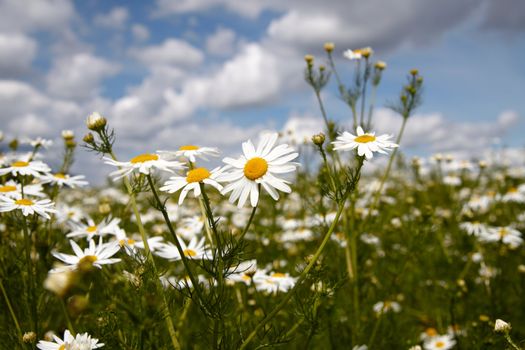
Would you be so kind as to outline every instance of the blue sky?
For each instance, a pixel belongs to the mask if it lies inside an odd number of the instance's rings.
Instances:
[[[396,133],[400,119],[394,113],[380,107],[397,96],[409,69],[418,67],[425,80],[424,104],[410,122],[405,141],[407,152],[420,153],[464,151],[469,155],[491,146],[496,137],[510,147],[523,147],[525,92],[525,4],[518,0],[445,0],[441,1],[419,0],[324,1],[230,0],[130,1],[0,0],[0,116],[3,132],[9,137],[36,136],[57,139],[62,129],[72,129],[81,137],[85,131],[84,120],[89,113],[96,110],[105,115],[116,130],[118,151],[122,158],[157,149],[173,149],[187,142],[220,147],[227,153],[236,151],[240,142],[268,129],[284,130],[293,128],[299,139],[321,129],[321,118],[312,93],[302,79],[304,53],[313,53],[318,61],[324,62],[322,46],[325,41],[335,41],[338,68],[350,80],[352,64],[341,57],[343,49],[373,46],[375,58],[388,62],[378,94],[378,106],[375,119],[378,131]],[[334,82],[324,93],[330,116],[344,123],[349,117],[349,110],[338,100]],[[100,161],[92,155],[81,153],[77,170],[94,176],[93,165]]]

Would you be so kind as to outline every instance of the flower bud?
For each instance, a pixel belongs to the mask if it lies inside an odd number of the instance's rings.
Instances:
[[[325,137],[324,133],[320,133],[313,136],[312,137],[312,141],[315,145],[320,146],[322,146],[325,141],[326,137]]]
[[[94,137],[92,133],[90,133],[86,134],[83,138],[83,141],[88,144],[93,144],[94,142]]]
[[[101,203],[98,208],[99,212],[104,215],[111,213],[111,205],[110,207],[109,203]]]
[[[74,132],[71,130],[63,130],[61,133],[62,136],[65,141],[74,139]]]
[[[494,328],[495,332],[502,333],[507,333],[511,330],[511,326],[510,323],[508,323],[500,319],[497,319],[495,323],[495,327]]]
[[[323,72],[326,68],[324,65],[320,65],[319,68],[320,72]]]
[[[366,58],[370,57],[373,53],[373,49],[370,47],[366,47],[358,50],[361,54],[362,56]]]
[[[0,142],[3,141],[4,137],[4,134],[1,130],[0,132]]]
[[[377,61],[374,66],[377,69],[382,71],[383,70],[387,67],[387,66],[386,62],[382,61]]]
[[[335,48],[335,44],[332,42],[326,42],[324,45],[324,49],[327,53],[331,53],[334,49]]]
[[[411,69],[410,72],[410,74],[414,76],[418,75],[419,72],[418,69]]]
[[[308,54],[304,56],[304,59],[309,66],[313,65],[314,57],[313,55]]]
[[[72,139],[70,139],[65,141],[65,144],[67,148],[75,148],[76,146],[76,142]]]
[[[28,332],[25,332],[22,339],[24,343],[32,343],[36,341],[36,333],[32,331]]]
[[[86,124],[88,128],[89,129],[95,131],[99,131],[103,130],[107,123],[106,119],[97,112],[93,112],[87,119]]]

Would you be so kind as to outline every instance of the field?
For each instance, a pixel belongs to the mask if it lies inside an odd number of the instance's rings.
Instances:
[[[403,130],[422,100],[424,79],[416,69],[410,71],[392,107],[404,121],[397,135],[374,134],[374,95],[387,64],[374,61],[372,49],[348,50],[344,55],[356,65],[352,79],[340,77],[332,58],[333,44],[325,44],[328,66],[319,65],[317,57],[305,56],[305,80],[318,100],[325,128],[302,144],[293,144],[285,133],[267,133],[239,145],[238,154],[222,154],[210,144],[179,145],[171,151],[147,150],[127,160],[119,159],[113,148],[119,141],[119,130],[113,129],[110,117],[94,113],[87,118],[86,133],[80,142],[71,131],[63,131],[63,154],[46,154],[46,140],[36,139],[25,145],[8,139],[3,142],[0,195],[0,332],[2,349],[96,349],[103,344],[106,349],[463,349],[519,349],[525,338],[525,259],[522,232],[525,228],[525,169],[522,164],[507,164],[500,158],[459,159],[438,153],[428,158],[407,158],[403,151]],[[90,187],[83,176],[69,173],[77,152],[87,152],[115,168],[106,186]],[[329,84],[336,84],[353,118],[349,128],[330,120],[320,92]],[[52,169],[40,159],[44,155],[62,159],[60,168]],[[212,168],[212,159],[224,158],[221,167]],[[382,159],[384,166],[369,167]]]

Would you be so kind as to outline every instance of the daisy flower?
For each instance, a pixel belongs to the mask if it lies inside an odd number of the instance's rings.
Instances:
[[[103,265],[116,263],[121,261],[121,259],[115,258],[110,258],[120,250],[120,246],[118,241],[104,244],[100,238],[98,245],[97,246],[94,240],[89,240],[89,246],[83,250],[79,246],[77,243],[72,240],[69,241],[75,255],[66,254],[57,252],[52,252],[52,255],[67,264],[65,265],[51,270],[51,272],[58,272],[68,270],[74,270],[79,268],[84,269],[88,267],[94,266],[101,269]]]
[[[217,148],[213,147],[203,147],[192,145],[184,145],[180,147],[179,146],[179,150],[174,152],[170,151],[159,151],[160,154],[172,155],[176,157],[183,157],[187,159],[194,164],[196,162],[196,158],[200,158],[204,160],[208,160],[207,156],[215,157],[219,156],[220,152]]]
[[[220,181],[231,182],[220,193],[225,194],[232,192],[229,199],[231,203],[238,201],[238,208],[242,207],[250,196],[250,205],[255,208],[259,199],[259,184],[267,191],[274,200],[279,200],[279,194],[277,190],[287,193],[291,193],[291,189],[288,185],[288,181],[279,178],[274,175],[279,174],[283,174],[295,171],[299,163],[290,162],[298,156],[294,149],[285,144],[274,147],[278,137],[277,133],[263,135],[256,149],[250,139],[242,144],[243,151],[244,155],[237,159],[229,158],[224,158],[223,162],[229,165],[228,170],[233,168],[233,170],[223,174],[216,180]]]
[[[428,339],[424,342],[423,347],[426,350],[446,350],[451,349],[455,346],[456,342],[453,337],[454,336],[448,335],[437,335],[439,336],[432,337]]]
[[[351,60],[359,60],[362,58],[362,54],[361,53],[359,50],[354,50],[348,49],[343,52],[343,56],[348,59]]]
[[[168,181],[165,182],[164,186],[159,189],[169,193],[174,193],[182,189],[179,197],[178,204],[181,205],[189,192],[193,190],[194,196],[195,197],[201,196],[201,190],[200,183],[211,185],[220,191],[223,187],[215,180],[221,173],[219,168],[214,168],[211,172],[206,169],[201,167],[190,170],[185,177],[177,176],[170,177]]]
[[[4,168],[0,169],[0,175],[4,175],[9,173],[14,176],[21,175],[27,175],[36,177],[40,177],[43,173],[47,173],[52,170],[45,164],[41,161],[23,161],[19,160],[13,162],[8,166]]]
[[[195,236],[200,233],[201,233],[204,227],[204,221],[202,215],[194,215],[196,216],[186,217],[181,219],[177,225],[176,232],[177,235],[182,237],[187,240],[191,240]]]
[[[124,230],[118,227],[115,232],[116,239],[119,243],[119,246],[123,248],[127,254],[131,256],[137,254],[137,248],[144,249],[144,245],[143,241],[137,240],[128,236]],[[155,251],[161,247],[163,242],[163,237],[157,236],[148,239],[148,245],[151,251]]]
[[[464,222],[459,225],[460,228],[465,231],[470,235],[477,236],[475,237],[486,236],[488,233],[488,228],[485,224],[475,221],[473,222]]]
[[[88,240],[97,235],[102,237],[108,234],[114,234],[119,228],[120,219],[116,218],[109,220],[108,218],[104,219],[101,223],[97,224],[90,218],[87,218],[87,224],[79,223],[72,222],[71,224],[73,227],[73,231],[67,234],[66,236],[71,238],[78,237],[84,237],[88,238]]]
[[[341,135],[337,137],[336,141],[332,142],[335,150],[345,151],[348,150],[353,150],[357,148],[357,154],[360,156],[364,156],[368,159],[373,159],[373,152],[378,152],[386,155],[388,150],[399,146],[389,140],[393,135],[387,135],[375,136],[375,133],[365,133],[359,125],[356,130],[357,136],[345,131]]]
[[[23,141],[22,142],[22,143],[26,143],[32,146],[33,147],[42,147],[47,149],[49,147],[53,144],[53,141],[48,139],[45,139],[41,137],[37,137],[36,139],[27,139]]]
[[[47,174],[41,177],[41,183],[49,183],[59,185],[57,186],[62,187],[65,185],[72,188],[78,187],[82,187],[88,185],[88,182],[83,180],[86,177],[83,175],[70,176],[69,174],[57,173],[53,174]]]
[[[21,210],[24,216],[35,214],[35,213],[47,219],[51,219],[48,213],[54,213],[57,211],[53,208],[54,204],[51,200],[47,199],[39,200],[34,201],[28,198],[14,199],[6,197],[0,197],[0,212],[7,212],[15,210]]]
[[[290,289],[294,287],[297,278],[290,277],[288,273],[274,272],[267,275],[266,274],[262,274],[258,276],[253,276],[257,291],[258,290],[264,291],[268,293],[276,293],[279,291],[286,292]]]
[[[523,239],[521,236],[521,232],[511,227],[499,227],[489,228],[487,234],[480,236],[480,241],[491,242],[496,242],[500,241],[505,244],[509,245],[512,248],[516,248],[523,243]]]
[[[66,329],[64,333],[63,339],[61,339],[55,335],[53,335],[53,342],[41,340],[37,343],[37,348],[43,350],[62,350],[77,349],[88,350],[100,348],[105,345],[102,343],[98,343],[98,339],[92,338],[88,333],[78,334],[74,338],[70,331]]]
[[[396,313],[400,312],[401,308],[400,304],[394,301],[381,301],[373,305],[373,310],[378,314],[386,313],[387,312],[392,311]]]
[[[113,176],[115,180],[119,179],[128,175],[135,171],[137,171],[142,174],[149,175],[153,168],[159,169],[168,172],[172,173],[176,170],[184,168],[183,163],[176,161],[163,159],[160,154],[152,153],[154,154],[146,153],[132,158],[127,162],[120,162],[104,156],[105,163],[114,166],[119,167],[120,169],[111,173],[110,176]]]
[[[0,196],[3,196],[15,199],[22,199],[22,189],[21,185],[12,180],[11,180],[0,186]],[[39,197],[45,197],[46,195],[42,191],[44,190],[40,184],[32,184],[30,185],[25,185],[23,188],[24,195]]]
[[[196,237],[194,237],[187,246],[184,241],[180,240],[183,252],[186,257],[190,259],[201,259],[208,260],[212,259],[212,255],[210,251],[205,246],[205,238],[201,238],[198,242]],[[164,244],[160,243],[155,253],[157,255],[168,260],[175,261],[181,260],[181,257],[177,248],[174,244],[170,243]]]

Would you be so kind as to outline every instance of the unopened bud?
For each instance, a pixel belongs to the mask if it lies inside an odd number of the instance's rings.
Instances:
[[[103,130],[107,123],[106,119],[97,112],[93,112],[87,119],[86,124],[88,128],[89,129],[95,131],[99,131]]]
[[[332,42],[326,42],[324,45],[324,49],[327,53],[331,53],[334,49],[335,48],[335,44]]]
[[[18,143],[19,144],[17,139],[16,138],[12,140],[8,145],[13,151],[16,151],[18,147]]]
[[[92,133],[90,133],[86,134],[83,138],[83,141],[88,144],[93,144],[94,142],[94,137]]]
[[[304,59],[309,66],[313,65],[314,57],[313,55],[308,54],[304,56]]]
[[[500,319],[497,319],[495,323],[495,327],[494,328],[495,332],[502,333],[507,333],[511,330],[511,326],[510,323],[508,323]]]
[[[62,136],[65,141],[74,139],[74,132],[71,130],[63,130],[61,133]]]
[[[487,162],[485,161],[479,161],[478,164],[479,168],[482,169],[486,168],[487,166]]]
[[[326,68],[324,65],[320,65],[319,68],[319,69],[322,73]]]
[[[364,47],[366,48],[359,49],[359,51],[363,57],[367,58],[371,56],[373,53],[373,49],[370,47]]]
[[[98,208],[100,213],[104,215],[106,215],[110,213],[111,212],[111,208],[109,204],[107,203],[101,203]]]
[[[414,76],[418,75],[419,72],[418,69],[411,69],[410,72],[410,74]]]
[[[24,343],[32,343],[36,341],[36,337],[37,337],[35,332],[31,331],[29,332],[25,332],[22,339]]]
[[[75,148],[76,146],[76,142],[72,139],[70,139],[65,141],[65,144],[67,148]]]
[[[324,133],[320,133],[313,136],[312,137],[312,141],[315,145],[320,146],[322,146],[325,141],[326,137],[325,137]]]
[[[382,71],[383,70],[387,67],[387,66],[386,62],[382,61],[377,61],[374,66],[377,69]]]

